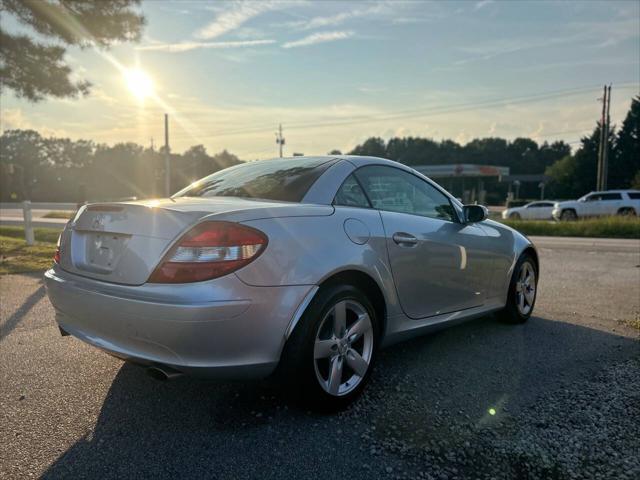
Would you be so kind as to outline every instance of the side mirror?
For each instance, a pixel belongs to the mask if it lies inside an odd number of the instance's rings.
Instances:
[[[480,222],[488,218],[488,210],[486,207],[479,205],[464,205],[463,208],[464,223],[475,223]]]

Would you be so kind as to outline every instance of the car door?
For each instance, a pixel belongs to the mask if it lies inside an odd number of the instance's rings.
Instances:
[[[620,207],[622,203],[622,197],[620,193],[602,193],[601,196],[601,205],[600,209],[601,211],[601,215],[615,215]]]
[[[448,197],[435,186],[409,172],[393,167],[376,165],[359,168],[355,173],[373,207],[379,210],[385,231],[390,264],[400,303],[404,312],[410,317],[417,319],[483,305],[486,285],[482,278],[489,278],[492,265],[486,246],[487,239],[483,230],[474,224],[462,224]]]
[[[538,219],[543,220],[553,220],[552,212],[554,205],[552,202],[540,202],[538,208],[537,207],[538,213]]]
[[[603,215],[603,203],[601,200],[601,194],[595,193],[596,194],[591,194],[586,197],[584,206],[582,210],[584,210],[578,214],[582,217],[587,217]]]
[[[530,203],[523,208],[523,213],[525,213],[521,216],[525,219],[531,219],[533,220],[538,219],[538,205],[535,203]]]
[[[529,212],[528,218],[539,220],[547,219],[551,219],[551,212],[553,208],[553,203],[547,202],[536,202],[528,205],[527,209]]]

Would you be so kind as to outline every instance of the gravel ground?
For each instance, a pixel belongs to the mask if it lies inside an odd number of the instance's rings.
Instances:
[[[526,325],[506,326],[489,316],[384,350],[366,394],[350,409],[335,416],[316,415],[292,403],[268,383],[213,383],[184,378],[164,384],[148,378],[142,369],[121,362],[74,339],[59,336],[39,277],[14,275],[0,278],[0,477],[5,478],[225,478],[431,478],[436,479],[593,478],[640,479],[640,343],[638,330],[628,327],[640,318],[640,244],[539,239],[542,274],[535,316]]]

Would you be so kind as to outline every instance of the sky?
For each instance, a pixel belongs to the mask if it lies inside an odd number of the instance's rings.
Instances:
[[[163,114],[169,113],[171,151],[181,152],[193,145],[203,144],[211,154],[225,149],[247,160],[277,156],[275,130],[282,123],[285,140],[285,153],[326,154],[335,148],[346,152],[369,137],[418,136],[439,140],[452,139],[463,144],[477,137],[530,137],[539,142],[562,139],[574,145],[594,128],[601,109],[599,101],[603,84],[612,84],[611,122],[619,125],[627,112],[632,97],[640,92],[640,1],[531,1],[506,2],[489,0],[439,2],[415,1],[234,1],[224,2],[143,0],[140,8],[147,21],[141,42],[115,45],[108,51],[69,49],[66,57],[76,77],[93,82],[91,95],[78,99],[48,99],[35,105],[3,91],[0,110],[0,128],[32,128],[46,135],[89,139],[104,143],[135,142],[146,146],[164,143]],[[2,18],[2,28],[14,29],[11,18]]]

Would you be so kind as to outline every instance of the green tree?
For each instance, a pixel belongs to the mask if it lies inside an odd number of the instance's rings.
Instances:
[[[2,133],[0,140],[0,161],[4,166],[3,170],[11,174],[12,182],[9,194],[15,194],[17,200],[32,199],[32,194],[38,183],[37,174],[40,173],[40,168],[46,161],[45,148],[45,141],[38,132],[31,130],[9,130]]]
[[[609,188],[628,188],[631,184],[634,177],[640,176],[640,96],[633,99],[628,113],[614,141],[614,146],[608,171],[608,184]]]
[[[373,156],[378,157],[385,157],[386,153],[386,149],[384,140],[378,137],[372,137],[367,139],[363,144],[356,147],[349,153],[352,155]]]
[[[550,187],[552,195],[561,198],[574,198],[579,197],[595,189],[597,172],[597,165],[600,131],[599,125],[590,136],[582,138],[580,147],[574,155],[568,155],[547,168],[546,173],[552,180]],[[613,139],[613,132],[609,131],[609,138]]]
[[[105,1],[81,0],[0,0],[0,12],[1,16],[10,15],[20,25],[31,30],[31,35],[11,33],[0,27],[0,89],[10,89],[17,96],[35,102],[42,100],[47,96],[60,97],[75,97],[89,92],[90,82],[83,80],[76,81],[72,77],[72,70],[64,58],[68,46],[83,48],[92,47],[105,49],[115,42],[136,41],[141,35],[144,19],[133,7],[139,4],[139,0],[111,0]]]
[[[213,156],[213,163],[211,169],[207,172],[204,173],[207,175],[219,170],[242,163],[236,155],[232,154],[225,149],[221,152],[218,153]]]
[[[197,145],[191,147],[182,154],[182,161],[184,165],[182,169],[184,176],[181,183],[184,182],[190,183],[208,174],[213,159],[207,153],[206,148],[202,145]]]

